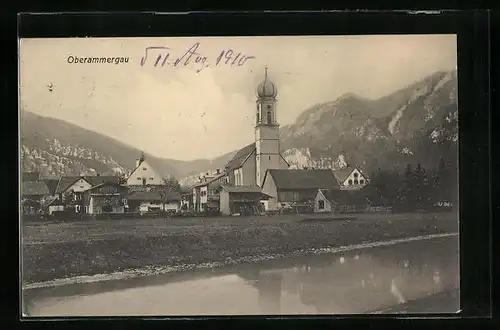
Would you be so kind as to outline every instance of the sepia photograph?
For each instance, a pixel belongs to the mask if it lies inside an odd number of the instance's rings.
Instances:
[[[310,315],[459,313],[460,309],[460,271],[458,185],[458,98],[457,37],[452,34],[420,35],[365,35],[210,37],[59,38],[20,38],[19,45],[19,201],[21,310],[24,317],[298,315]]]

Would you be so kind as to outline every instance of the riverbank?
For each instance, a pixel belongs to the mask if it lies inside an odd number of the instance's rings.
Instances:
[[[23,280],[25,284],[72,277],[121,272],[134,273],[135,270],[158,266],[174,269],[187,270],[198,264],[222,264],[237,260],[251,260],[252,256],[289,255],[297,251],[345,246],[349,245],[458,231],[457,213],[442,213],[440,214],[368,215],[351,216],[347,219],[336,219],[316,221],[296,216],[280,217],[265,217],[205,219],[184,219],[180,222],[166,222],[162,220],[141,222],[129,221],[101,223],[27,226],[23,228]]]

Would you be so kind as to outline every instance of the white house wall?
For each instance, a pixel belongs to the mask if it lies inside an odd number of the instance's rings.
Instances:
[[[67,190],[68,191],[72,190],[75,192],[83,192],[91,188],[92,186],[90,183],[85,180],[81,178],[70,186]]]
[[[367,185],[367,181],[365,177],[356,169],[354,169],[346,179],[343,183],[342,186],[345,188],[359,189]],[[358,182],[362,180],[365,182],[362,184],[360,183],[356,184],[358,185],[354,184],[354,180],[356,180],[357,178]],[[352,180],[353,184],[351,185],[349,185],[349,180]],[[358,176],[356,179],[355,175],[357,172]]]
[[[314,213],[329,213],[332,211],[330,202],[328,201],[324,195],[320,189],[316,195],[314,203]],[[324,203],[324,208],[322,209],[319,208],[319,201],[323,201]]]
[[[163,185],[164,183],[162,176],[157,173],[147,162],[148,161],[143,161],[134,171],[127,180],[127,185],[143,185],[143,179],[145,177],[147,185]]]
[[[266,211],[271,210],[276,210],[278,207],[277,201],[278,195],[277,189],[276,185],[272,176],[268,173],[263,184],[262,188],[262,192],[272,197],[272,198],[269,199],[267,203],[267,207]]]

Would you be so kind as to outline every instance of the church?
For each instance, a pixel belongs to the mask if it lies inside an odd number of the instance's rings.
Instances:
[[[225,215],[242,214],[256,214],[264,211],[275,210],[284,207],[288,207],[292,204],[305,203],[306,199],[313,198],[318,189],[332,189],[339,188],[332,171],[310,169],[300,170],[290,170],[290,166],[280,152],[279,125],[277,117],[277,100],[278,90],[276,86],[270,79],[266,67],[263,81],[256,88],[255,137],[253,142],[240,149],[227,164],[221,174],[209,180],[205,180],[192,187],[193,203],[196,211],[206,211],[208,206],[200,196],[207,196],[207,200],[217,200],[220,212]]]
[[[275,85],[268,77],[266,67],[264,80],[258,86],[256,92],[257,96],[256,105],[255,130],[255,140],[237,152],[233,158],[229,161],[224,170],[227,176],[227,181],[230,185],[243,186],[260,186],[261,188],[265,174],[268,169],[287,169],[289,165],[280,153],[279,126],[277,119],[277,89]]]

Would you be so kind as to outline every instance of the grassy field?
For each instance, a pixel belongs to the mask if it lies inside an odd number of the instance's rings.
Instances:
[[[80,275],[88,275],[113,272],[149,266],[171,266],[207,262],[218,262],[232,258],[279,253],[285,254],[302,249],[338,246],[438,233],[458,231],[457,213],[423,214],[414,214],[375,214],[347,215],[339,219],[329,219],[315,215],[301,216],[294,215],[267,217],[233,217],[156,219],[99,221],[41,224],[27,224],[22,227],[23,279],[26,283],[50,280]]]

